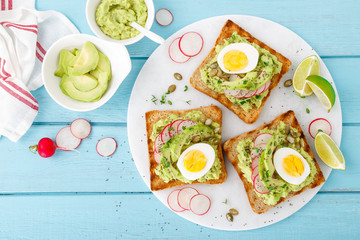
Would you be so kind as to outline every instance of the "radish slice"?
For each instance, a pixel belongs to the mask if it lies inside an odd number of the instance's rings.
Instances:
[[[60,129],[60,130],[57,134],[55,140],[57,147],[58,148],[65,151],[70,151],[75,149],[80,145],[81,141],[82,140],[78,138],[73,135],[70,129],[70,126]]]
[[[257,145],[256,148],[258,148],[260,154],[264,151],[266,147],[266,143],[261,143]]]
[[[91,131],[91,124],[85,119],[80,118],[73,121],[70,126],[71,133],[77,138],[81,139],[85,139],[86,138],[90,135]]]
[[[269,82],[266,82],[264,91],[262,92],[264,92],[270,88],[271,82],[272,81],[267,81]]]
[[[160,152],[160,148],[165,144],[161,139],[161,134],[160,134],[155,138],[154,145],[154,152],[160,153],[158,152]]]
[[[253,184],[255,191],[261,194],[265,194],[270,192],[264,185],[260,178],[260,176],[261,175],[257,174],[254,179],[253,182]]]
[[[259,144],[264,143],[266,144],[272,137],[272,134],[268,133],[262,133],[260,134],[255,138],[254,143],[254,147],[257,147]]]
[[[165,143],[171,138],[170,136],[169,129],[171,124],[167,124],[169,125],[166,125],[161,133],[161,139],[163,143]]]
[[[177,134],[181,134],[186,128],[197,125],[198,123],[192,120],[184,120],[178,125],[177,130]]]
[[[241,92],[237,95],[233,97],[238,98],[244,98],[244,96],[249,92],[245,90],[241,90]]]
[[[259,173],[259,166],[257,165],[252,171],[252,173],[251,178],[253,182],[255,178]]]
[[[314,139],[319,130],[321,130],[325,133],[330,136],[332,131],[332,127],[329,121],[323,118],[317,118],[310,123],[309,128],[308,130],[311,137]]]
[[[229,81],[232,81],[230,82],[237,80],[235,79],[239,78],[239,76],[235,74],[232,74],[231,76],[230,74]]]
[[[161,154],[155,151],[153,152],[154,160],[159,164],[160,164],[161,158]]]
[[[198,194],[194,196],[193,196],[190,201],[190,208],[193,213],[197,215],[202,215],[206,214],[209,210],[211,205],[211,201],[210,201],[209,197],[206,196],[202,194]]]
[[[256,95],[257,90],[250,90],[252,91],[248,91],[246,95],[243,96],[243,98],[250,98],[255,95]]]
[[[260,149],[252,149],[250,153],[251,159],[255,159],[257,157],[261,154],[259,150]]]
[[[169,194],[169,195],[167,199],[167,202],[169,206],[173,211],[178,212],[182,212],[186,210],[184,209],[183,208],[179,206],[177,199],[178,198],[178,194],[180,191],[180,189],[178,189],[173,191]]]
[[[177,63],[182,63],[186,62],[191,58],[187,56],[186,56],[180,51],[179,46],[180,37],[178,38],[177,38],[170,44],[169,49],[169,56],[171,59],[173,61]]]
[[[171,12],[167,9],[163,8],[157,11],[155,15],[155,18],[158,24],[162,26],[167,26],[171,24],[173,20],[173,16]]]
[[[258,88],[257,91],[257,95],[259,95],[264,92],[266,87],[266,82],[265,84]]]
[[[172,138],[176,136],[177,134],[177,129],[179,124],[184,120],[181,119],[179,119],[175,121],[171,124],[169,130],[170,128],[169,132],[170,138]]]
[[[189,57],[193,57],[199,54],[201,51],[203,47],[203,43],[204,43],[202,36],[199,33],[195,32],[190,32],[186,33],[180,38],[179,43],[179,48],[182,54]]]
[[[252,160],[251,166],[252,170],[254,170],[256,166],[257,167],[259,164],[260,154],[258,155],[254,158]]]
[[[103,156],[104,157],[108,157],[115,153],[117,147],[117,143],[114,138],[108,137],[107,137],[98,141],[97,146],[96,144],[96,149],[99,155]]]
[[[223,90],[225,95],[226,95],[230,96],[235,97],[240,94],[240,92],[243,90],[239,89],[236,89],[232,90]]]
[[[185,210],[190,210],[190,201],[192,197],[199,194],[199,192],[195,189],[191,187],[186,187],[182,189],[181,189],[178,194],[177,199],[178,205]]]

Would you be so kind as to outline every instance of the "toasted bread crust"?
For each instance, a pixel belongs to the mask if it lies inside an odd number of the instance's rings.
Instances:
[[[234,167],[242,181],[244,185],[250,204],[252,209],[255,213],[260,214],[265,212],[282,202],[309,189],[314,188],[318,186],[325,181],[323,174],[307,142],[303,132],[297,120],[293,111],[289,111],[282,114],[269,123],[263,125],[256,129],[233,138],[228,140],[224,144],[224,150],[230,161]],[[298,192],[290,192],[286,198],[281,198],[276,205],[269,205],[265,204],[262,198],[257,195],[253,187],[253,184],[246,179],[238,165],[239,160],[237,155],[238,155],[236,148],[239,142],[245,139],[250,138],[254,140],[261,130],[265,128],[272,129],[276,129],[280,122],[281,121],[297,129],[300,134],[301,134],[300,138],[304,140],[305,145],[304,150],[309,153],[315,164],[317,171],[313,181],[308,185],[304,187]]]
[[[187,113],[195,110],[203,112],[207,117],[212,119],[215,122],[222,125],[222,112],[220,108],[216,106],[208,106],[195,109],[188,110],[168,111],[157,111],[157,110],[146,112],[146,124],[148,147],[150,166],[150,176],[151,190],[154,191],[162,190],[164,189],[182,185],[188,185],[188,183],[185,183],[179,180],[173,180],[167,183],[162,180],[155,172],[155,169],[158,165],[153,156],[153,152],[154,142],[150,138],[153,128],[154,124],[158,121],[167,117],[172,114],[180,116],[186,115]],[[225,163],[223,156],[221,143],[217,147],[218,152],[218,156],[220,160],[221,164],[221,173],[218,179],[213,180],[209,180],[205,182],[199,182],[195,180],[192,184],[218,184],[222,183],[226,180],[227,176],[226,168]],[[218,133],[221,135],[221,132]]]
[[[255,122],[258,118],[260,114],[265,103],[269,97],[273,89],[277,86],[281,79],[283,75],[287,73],[291,65],[291,61],[264,43],[254,37],[249,33],[230,20],[227,20],[220,33],[216,41],[214,46],[207,56],[200,65],[195,71],[192,75],[190,79],[190,83],[194,88],[215,99],[221,103],[234,113],[241,119],[246,123],[250,124]],[[255,43],[261,47],[267,50],[276,57],[283,65],[280,73],[273,76],[271,80],[271,84],[269,88],[269,92],[267,96],[263,98],[261,106],[258,108],[254,107],[247,112],[243,110],[240,106],[233,104],[224,94],[220,94],[215,91],[211,90],[202,79],[201,76],[200,69],[209,63],[216,55],[216,46],[220,44],[224,44],[224,40],[230,37],[233,32],[237,32],[241,36],[247,38],[249,42]]]

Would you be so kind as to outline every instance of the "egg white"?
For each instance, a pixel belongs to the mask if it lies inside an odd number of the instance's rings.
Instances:
[[[195,180],[203,176],[209,171],[213,164],[215,160],[215,152],[212,146],[208,144],[204,143],[199,143],[193,145],[185,150],[180,156],[177,163],[177,166],[184,177],[189,180]],[[205,156],[207,161],[205,167],[201,170],[198,172],[190,172],[184,168],[184,158],[187,153],[192,150],[198,150],[202,152]]]
[[[282,148],[281,148],[275,152],[274,157],[274,165],[277,172],[280,176],[283,179],[290,184],[299,185],[303,182],[304,182],[307,177],[310,173],[310,168],[308,163],[301,154],[293,149],[286,147]],[[304,166],[304,171],[301,176],[297,177],[291,176],[286,173],[282,167],[283,159],[289,155],[293,155],[298,156],[301,160]]]
[[[222,70],[223,72],[231,74],[246,73],[252,71],[257,65],[259,58],[259,53],[256,48],[249,44],[245,43],[234,43],[225,47],[220,51],[218,55],[217,60],[219,66]],[[247,56],[248,62],[247,66],[244,68],[238,71],[230,71],[225,68],[223,60],[224,55],[231,50],[237,50],[241,51]]]

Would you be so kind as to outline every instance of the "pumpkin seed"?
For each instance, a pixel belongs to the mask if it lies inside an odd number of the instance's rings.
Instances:
[[[299,134],[301,133],[296,132],[292,129],[290,131],[290,135],[295,138],[296,138],[301,135]]]
[[[205,125],[209,126],[210,125],[212,124],[212,119],[208,118],[210,119],[208,119],[205,121]]]
[[[287,125],[285,127],[285,134],[288,135],[290,131],[290,127],[291,126]]]
[[[176,85],[172,84],[174,85],[169,86],[168,91],[170,93],[174,92],[176,89]]]
[[[301,147],[299,143],[296,144],[296,149],[299,150],[300,150],[300,146]]]
[[[238,215],[239,214],[238,210],[237,210],[233,208],[232,207],[229,211],[230,214],[234,216]]]
[[[219,67],[217,70],[217,76],[220,77],[224,74],[223,73],[221,69]]]
[[[210,67],[212,69],[216,69],[218,67],[218,63],[216,62],[215,62],[211,64]]]
[[[300,140],[301,147],[305,148],[303,147],[305,147],[305,143],[303,139]]]
[[[223,75],[221,78],[223,81],[229,81],[229,78]]]
[[[220,130],[219,126],[218,128],[216,128],[214,129],[214,133],[218,133]]]
[[[291,144],[295,142],[295,140],[292,136],[288,135],[286,139],[290,144],[291,142]]]
[[[292,79],[289,79],[284,82],[284,87],[288,87],[292,86]]]
[[[183,79],[182,75],[178,73],[174,73],[174,78],[177,80],[182,80]]]
[[[216,70],[218,69],[212,69],[211,71],[210,69],[209,76],[210,77],[216,76],[218,71]]]
[[[226,215],[226,219],[230,222],[233,222],[233,215],[231,213],[227,213]]]
[[[192,140],[192,142],[196,143],[200,142],[201,138],[199,135],[196,135]]]
[[[200,122],[205,123],[206,119],[206,117],[203,113],[200,117]]]
[[[220,139],[216,138],[214,141],[215,146],[216,145],[220,144]]]

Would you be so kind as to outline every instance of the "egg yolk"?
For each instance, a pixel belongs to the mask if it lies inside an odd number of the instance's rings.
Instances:
[[[185,155],[184,160],[184,168],[190,172],[198,172],[203,169],[204,169],[205,166],[207,161],[206,157],[204,153],[198,150],[191,150]]]
[[[248,59],[246,55],[246,54],[239,50],[231,50],[224,55],[223,60],[224,66],[227,70],[232,71],[237,71],[241,70],[246,67],[248,63]]]
[[[294,177],[298,177],[301,176],[304,171],[304,166],[301,160],[298,156],[294,155],[290,155],[286,157],[283,160],[282,166],[285,172],[289,175]]]

